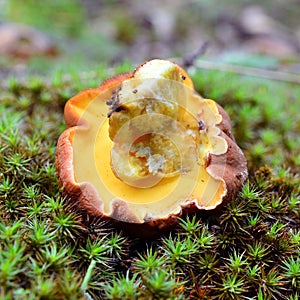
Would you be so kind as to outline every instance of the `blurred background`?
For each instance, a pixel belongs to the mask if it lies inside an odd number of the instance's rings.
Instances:
[[[211,0],[148,0],[142,1],[118,0],[46,0],[42,1],[30,0],[0,0],[0,76],[32,72],[46,74],[54,69],[74,67],[87,69],[92,68],[99,64],[114,65],[127,60],[135,65],[151,58],[178,58],[190,59],[200,53],[203,59],[230,64],[237,64],[300,73],[300,0],[294,0],[229,0],[225,1]]]

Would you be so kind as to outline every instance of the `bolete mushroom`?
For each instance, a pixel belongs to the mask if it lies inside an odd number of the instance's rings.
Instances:
[[[245,156],[237,145],[231,132],[231,123],[228,115],[215,101],[203,98],[196,93],[192,81],[186,72],[177,65],[169,61],[155,59],[148,61],[137,67],[134,72],[120,75],[107,80],[97,88],[84,90],[67,102],[64,113],[67,128],[59,138],[56,155],[58,177],[66,193],[82,208],[92,215],[113,219],[129,227],[143,226],[146,231],[150,228],[160,228],[170,225],[185,210],[193,209],[204,210],[212,210],[235,195],[248,176]]]

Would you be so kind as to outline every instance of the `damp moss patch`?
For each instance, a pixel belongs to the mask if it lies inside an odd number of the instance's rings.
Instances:
[[[180,223],[171,233],[148,241],[130,238],[103,220],[90,218],[84,211],[78,211],[61,193],[55,170],[55,154],[57,139],[64,129],[63,108],[66,101],[84,88],[98,86],[104,79],[133,68],[127,64],[112,70],[101,65],[92,71],[78,69],[58,71],[45,78],[36,76],[12,77],[1,81],[0,93],[0,297],[6,299],[172,299],[237,299],[241,298],[276,299],[298,299],[300,284],[300,219],[299,180],[300,148],[299,131],[300,117],[297,111],[300,104],[300,87],[294,84],[238,75],[217,71],[196,70],[192,77],[196,88],[202,96],[216,100],[228,111],[233,122],[233,130],[238,144],[242,147],[249,164],[250,178],[238,196],[221,210],[213,214],[182,216]]]

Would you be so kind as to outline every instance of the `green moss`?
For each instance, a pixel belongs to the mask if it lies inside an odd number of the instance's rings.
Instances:
[[[233,130],[239,144],[245,152],[249,162],[250,176],[249,181],[233,201],[224,206],[218,213],[183,216],[177,227],[169,234],[151,241],[134,239],[116,231],[110,224],[102,220],[92,218],[77,210],[68,198],[62,196],[55,172],[55,148],[58,137],[64,129],[63,108],[66,101],[82,89],[99,85],[103,80],[117,72],[124,72],[132,68],[127,62],[113,70],[100,66],[92,71],[56,71],[47,77],[9,78],[0,86],[0,218],[0,298],[5,299],[84,299],[89,296],[95,299],[221,299],[297,299],[299,288],[300,215],[299,184],[299,113],[300,88],[293,84],[252,78],[213,71],[197,71],[193,76],[198,90],[206,97],[216,99],[231,115],[233,122]]]
[[[65,1],[48,1],[38,2],[30,0],[26,2],[26,6],[21,0],[11,0],[7,6],[7,10],[6,17],[11,20],[32,25],[45,30],[61,34],[65,36],[77,36],[80,32],[84,24],[84,13],[83,9],[78,1],[73,1],[69,0]]]

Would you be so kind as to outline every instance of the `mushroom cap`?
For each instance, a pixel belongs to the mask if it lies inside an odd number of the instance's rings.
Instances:
[[[235,195],[247,178],[248,174],[245,156],[236,143],[231,131],[231,123],[228,114],[215,101],[201,98],[194,90],[193,83],[185,71],[174,63],[162,60],[151,60],[141,65],[132,73],[122,74],[105,81],[98,88],[84,90],[67,102],[64,113],[67,127],[58,140],[56,155],[57,174],[66,194],[70,196],[80,208],[93,215],[112,219],[119,224],[126,224],[126,228],[133,231],[137,228],[144,233],[155,232],[172,225],[184,210],[194,209],[201,210],[212,210]],[[116,176],[111,158],[115,140],[109,138],[118,134],[123,125],[112,133],[110,128],[124,118],[124,113],[119,108],[122,104],[126,108],[136,108],[140,100],[153,98],[153,92],[157,99],[165,99],[175,101],[178,106],[177,122],[188,132],[194,132],[193,136],[198,150],[195,161],[189,171],[164,178],[159,178],[150,186],[144,186],[139,182],[135,185],[128,184],[124,178]],[[143,115],[152,125],[143,122],[142,125],[150,130],[161,130],[159,123],[162,115],[160,110],[160,118],[148,119],[149,115]],[[183,147],[179,148],[181,152],[188,153]],[[137,115],[133,115],[130,120],[136,119]],[[130,133],[132,126],[125,129]],[[167,130],[162,134],[168,136]],[[198,127],[195,132],[195,123]],[[184,98],[184,103],[179,102]]]

